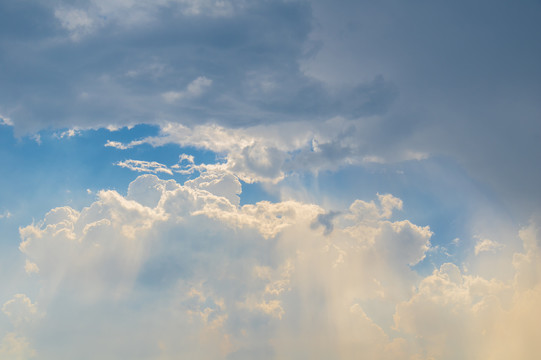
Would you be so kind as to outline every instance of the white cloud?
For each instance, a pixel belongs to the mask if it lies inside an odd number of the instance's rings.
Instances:
[[[221,171],[218,169],[210,169],[199,174],[201,175],[192,180],[186,181],[183,185],[207,191],[213,194],[227,198],[231,203],[238,206],[240,202],[239,196],[242,190],[241,184],[236,176],[227,171]]]
[[[8,300],[3,304],[1,309],[3,314],[9,319],[15,331],[5,333],[0,344],[0,358],[10,360],[26,360],[36,356],[36,351],[32,348],[28,339],[22,334],[31,326],[35,326],[37,321],[43,317],[43,313],[38,310],[37,305],[30,300],[25,294],[15,294],[12,299]]]
[[[2,339],[0,346],[0,358],[7,360],[25,360],[33,358],[36,356],[36,351],[32,349],[27,339],[23,337],[19,336],[15,333],[7,333]]]
[[[29,323],[40,317],[36,304],[33,304],[29,298],[24,294],[15,294],[12,299],[4,303],[2,307],[2,311],[9,319],[16,328]]]
[[[154,161],[146,161],[129,159],[127,160],[118,162],[114,164],[114,165],[129,169],[130,170],[139,172],[158,173],[165,173],[170,175],[174,175],[173,174],[172,170],[165,165]]]
[[[478,255],[483,252],[494,252],[504,247],[504,245],[493,241],[489,239],[482,239],[480,237],[475,246],[475,255]]]
[[[448,359],[467,358],[477,358],[504,359],[515,356],[525,359],[534,359],[538,356],[541,346],[537,340],[541,334],[538,322],[541,317],[541,313],[537,304],[541,299],[541,252],[539,246],[540,233],[538,224],[532,220],[530,225],[520,231],[520,236],[524,243],[525,253],[515,253],[513,257],[515,277],[511,282],[494,279],[487,279],[472,275],[465,275],[455,264],[444,264],[431,275],[422,280],[416,292],[410,300],[398,304],[394,320],[397,329],[416,336],[424,348],[428,358]]]
[[[520,232],[525,250],[506,260],[513,262],[514,278],[491,279],[464,273],[455,264],[446,263],[427,277],[421,277],[410,267],[421,261],[430,249],[431,230],[405,219],[393,220],[404,206],[401,200],[389,194],[378,195],[374,201],[355,200],[349,208],[332,213],[321,206],[294,201],[262,202],[240,206],[237,201],[240,189],[237,179],[229,173],[208,171],[182,185],[172,180],[160,180],[154,175],[142,175],[132,182],[125,197],[113,191],[102,191],[92,205],[79,212],[67,207],[52,209],[41,222],[21,229],[21,250],[39,269],[41,299],[51,307],[59,297],[70,303],[71,310],[48,312],[51,321],[71,327],[69,311],[78,311],[80,304],[90,304],[94,307],[123,306],[125,313],[104,315],[94,313],[87,323],[97,327],[111,326],[111,333],[125,333],[128,338],[139,338],[138,349],[149,356],[154,357],[252,358],[260,350],[277,358],[297,357],[321,359],[330,357],[353,358],[361,353],[377,359],[416,358],[456,359],[469,357],[503,359],[515,352],[525,359],[533,359],[540,349],[535,340],[539,335],[537,303],[541,298],[541,251],[539,247],[539,228],[535,222]],[[26,297],[20,296],[3,306],[13,319],[25,319],[13,311],[16,303],[28,310],[34,306]],[[116,338],[115,344],[109,344],[120,354],[125,354],[128,342]],[[102,341],[108,334],[94,333],[87,341]],[[180,156],[183,163],[194,164],[190,156]],[[135,326],[138,322],[146,323],[145,327]]]
[[[0,114],[0,125],[6,125],[13,126],[13,124],[12,120],[8,117],[2,114]]]
[[[30,275],[34,273],[39,273],[39,268],[36,264],[31,262],[27,259],[25,265],[25,272]]]
[[[122,144],[122,143],[115,141],[107,140],[106,144],[103,146],[107,147],[111,147],[116,148],[120,150],[125,150],[129,148],[131,148],[131,146]]]
[[[173,291],[175,301],[164,306],[167,314],[157,313],[152,304],[145,316],[153,316],[157,326],[188,330],[195,325],[200,331],[180,350],[178,340],[160,337],[161,330],[150,336],[149,341],[160,341],[164,352],[199,353],[198,358],[205,358],[210,339],[220,344],[221,357],[261,345],[272,347],[277,354],[296,347],[308,355],[310,346],[298,342],[303,338],[316,339],[318,328],[336,328],[340,330],[332,340],[321,344],[329,347],[326,351],[348,352],[348,342],[357,343],[357,336],[347,335],[349,330],[360,333],[368,331],[371,337],[360,346],[375,355],[380,351],[391,352],[398,345],[362,311],[360,301],[378,298],[381,302],[407,298],[416,275],[407,264],[419,262],[428,248],[431,231],[406,221],[389,221],[393,209],[401,208],[401,201],[390,195],[380,195],[377,202],[355,202],[349,210],[336,215],[334,230],[330,233],[312,225],[324,209],[316,205],[290,201],[238,205],[239,183],[231,174],[203,172],[200,177],[181,185],[172,180],[161,180],[153,175],[142,175],[130,184],[126,198],[113,191],[100,191],[97,201],[80,212],[67,207],[52,209],[41,222],[21,229],[21,250],[38,269],[45,303],[51,304],[59,297],[74,298],[74,304],[136,301],[142,290],[137,277],[171,259],[185,270],[177,274],[162,273],[162,276],[178,276],[169,288],[153,288],[157,300]],[[254,321],[267,323],[270,338],[254,331],[249,324]],[[322,297],[314,314],[310,297],[318,292]],[[301,325],[303,333],[290,332],[294,324]],[[325,314],[330,311],[339,317],[331,319]],[[318,326],[308,326],[309,319]],[[136,329],[125,329],[135,335]],[[305,304],[309,308],[298,313]],[[289,332],[290,338],[282,337]]]
[[[64,285],[78,289],[73,294],[82,299],[98,299],[104,296],[115,298],[123,296],[129,289],[145,256],[145,249],[147,244],[142,236],[152,227],[153,223],[166,220],[167,216],[160,211],[145,207],[134,201],[127,200],[113,191],[100,191],[96,202],[79,212],[69,207],[56,208],[50,211],[40,223],[28,226],[20,230],[21,238],[20,250],[26,255],[29,261],[39,267],[39,276],[47,279],[46,296],[53,296],[58,286]]]
[[[76,128],[74,128],[64,131],[57,135],[61,139],[66,137],[70,138],[76,136],[78,136],[81,132],[80,130]]]
[[[367,150],[357,136],[361,136],[363,129],[359,122],[338,118],[334,118],[322,123],[296,122],[238,128],[229,128],[213,124],[201,125],[190,127],[181,124],[167,123],[162,125],[160,135],[126,143],[108,141],[106,145],[120,149],[127,149],[146,143],[157,146],[173,143],[182,146],[193,146],[225,155],[226,161],[222,167],[247,183],[260,182],[278,183],[290,173],[307,171],[315,173],[326,170],[336,170],[345,166],[365,163],[370,156],[363,155]],[[383,163],[399,161],[417,160],[422,159],[417,152],[407,151],[393,157],[381,158],[377,161]]]

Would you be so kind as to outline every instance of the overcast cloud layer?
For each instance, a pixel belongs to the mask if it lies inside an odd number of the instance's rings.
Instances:
[[[430,1],[172,0],[115,0],[51,1],[0,1],[0,232],[0,358],[13,359],[254,359],[356,359],[534,359],[539,352],[541,284],[541,161],[541,2],[459,1],[448,3]]]

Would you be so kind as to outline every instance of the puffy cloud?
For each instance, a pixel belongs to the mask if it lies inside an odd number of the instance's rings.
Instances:
[[[146,242],[142,236],[157,222],[165,220],[167,216],[163,212],[146,207],[137,202],[126,199],[113,191],[101,191],[96,202],[79,212],[69,207],[56,208],[50,211],[41,222],[20,229],[21,239],[20,249],[39,270],[40,277],[47,279],[48,285],[45,290],[51,297],[56,292],[56,288],[64,283],[77,289],[74,295],[83,299],[88,299],[107,297],[117,298],[126,294],[135,278],[140,265],[145,256]]]
[[[25,269],[26,273],[30,275],[30,274],[35,273],[39,273],[39,268],[36,264],[31,262],[27,259],[25,265]]]
[[[23,337],[18,336],[14,333],[8,333],[4,338],[3,336],[0,346],[0,355],[2,359],[11,360],[25,360],[30,359],[35,357],[36,353],[31,347],[27,339]]]
[[[426,358],[450,359],[463,358],[481,358],[504,359],[514,355],[526,359],[535,359],[541,348],[537,340],[541,334],[539,326],[535,325],[541,318],[541,313],[535,303],[541,299],[541,278],[539,238],[539,225],[533,221],[529,226],[520,231],[526,253],[516,253],[513,257],[515,276],[513,281],[507,282],[496,279],[487,279],[472,275],[467,275],[454,264],[444,264],[431,275],[422,280],[412,298],[397,305],[397,309],[394,318],[397,329],[416,336],[419,340]]]
[[[4,303],[2,307],[2,311],[10,320],[15,327],[19,327],[24,324],[32,322],[35,318],[39,317],[39,314],[36,305],[32,303],[30,299],[24,294],[17,294],[11,299]]]
[[[195,179],[186,181],[183,185],[207,191],[218,196],[224,197],[230,201],[234,205],[238,206],[240,202],[240,198],[239,196],[242,190],[241,184],[236,176],[229,172],[211,169],[200,173],[200,175]]]
[[[101,191],[94,203],[79,212],[67,207],[52,209],[41,222],[21,229],[21,251],[40,269],[41,303],[47,303],[48,320],[68,328],[74,327],[69,312],[78,312],[82,303],[95,309],[89,323],[87,346],[105,345],[117,354],[128,354],[127,342],[121,339],[114,344],[107,342],[107,334],[89,335],[93,327],[110,326],[110,331],[141,339],[137,346],[138,351],[152,357],[195,356],[199,358],[250,358],[263,352],[269,358],[307,357],[321,359],[338,355],[344,359],[355,358],[360,352],[376,359],[420,358],[505,358],[515,353],[532,360],[539,349],[537,343],[539,312],[535,305],[540,300],[541,262],[538,224],[534,221],[520,232],[525,250],[505,259],[513,264],[514,277],[488,278],[468,273],[451,263],[444,264],[424,278],[411,268],[423,260],[430,248],[431,230],[405,219],[395,220],[403,206],[401,200],[389,194],[378,194],[374,201],[355,200],[347,209],[332,212],[318,205],[293,201],[261,202],[239,206],[239,182],[230,172],[204,172],[182,185],[173,180],[161,180],[154,175],[142,175],[130,184],[126,197],[112,191]],[[4,311],[16,320],[15,303],[31,310],[35,306],[23,295],[4,304]],[[43,351],[53,357],[56,351],[39,342],[35,347],[40,355]],[[125,308],[124,315],[114,313],[117,307]],[[184,155],[181,160],[193,164],[192,159]],[[506,257],[508,253],[498,252],[492,256]],[[72,335],[74,345],[80,341]]]
[[[321,206],[291,201],[273,203],[265,201],[238,206],[240,183],[229,173],[202,172],[200,176],[181,185],[172,180],[161,180],[153,175],[142,175],[132,182],[125,197],[113,191],[101,191],[93,204],[79,211],[66,207],[53,209],[40,222],[21,229],[21,250],[40,270],[42,302],[49,305],[48,317],[66,326],[72,326],[55,304],[67,301],[74,312],[82,304],[107,308],[116,304],[137,304],[148,290],[155,294],[152,301],[140,305],[147,309],[143,316],[130,312],[132,320],[144,316],[153,326],[185,332],[196,328],[181,351],[179,343],[159,331],[140,344],[147,351],[165,354],[198,354],[198,358],[245,358],[265,347],[279,357],[289,354],[316,354],[321,350],[320,358],[337,351],[347,358],[360,349],[376,355],[382,352],[389,358],[405,346],[401,340],[393,340],[364,312],[362,303],[371,299],[391,303],[397,299],[407,299],[417,276],[408,266],[421,260],[428,248],[431,231],[405,220],[391,222],[392,211],[401,207],[401,201],[390,195],[379,195],[377,202],[356,201],[349,209],[333,215],[333,231],[319,228],[313,222],[326,212]],[[329,341],[321,342],[319,350],[300,340],[321,337],[316,329],[341,329]],[[221,344],[215,353],[206,350],[209,341]],[[348,335],[349,331],[370,336],[363,340],[352,334]],[[137,337],[137,329],[124,329]],[[97,326],[106,318],[91,320]],[[47,350],[47,345],[42,344],[36,350]],[[122,321],[112,327],[122,329]],[[113,316],[108,322],[121,321]]]
[[[22,334],[29,325],[35,325],[35,321],[41,318],[43,314],[39,312],[37,306],[24,294],[15,294],[12,299],[5,302],[1,308],[2,312],[10,321],[15,329],[15,331],[6,333],[3,337],[0,344],[0,356],[2,359],[15,360],[24,360],[32,358],[36,355],[36,351],[32,348],[28,339]]]

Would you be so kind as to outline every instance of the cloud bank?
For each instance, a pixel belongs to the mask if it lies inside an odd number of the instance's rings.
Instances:
[[[2,352],[19,351],[25,359],[35,351],[39,359],[80,355],[93,346],[92,357],[175,358],[182,356],[202,358],[247,359],[257,356],[272,359],[308,357],[319,359],[334,357],[352,359],[361,354],[377,359],[407,359],[506,358],[514,353],[531,360],[538,354],[539,314],[536,304],[541,300],[539,226],[534,220],[519,233],[525,249],[505,259],[513,264],[512,280],[480,277],[448,262],[424,278],[411,268],[425,257],[430,248],[431,229],[397,217],[403,202],[390,194],[378,195],[375,201],[355,200],[349,208],[333,213],[317,205],[294,201],[262,202],[240,206],[235,200],[240,190],[227,177],[203,175],[181,185],[173,180],[162,180],[151,174],[140,176],[129,185],[126,197],[114,191],[101,191],[91,205],[79,211],[66,207],[52,209],[43,220],[21,229],[20,251],[39,269],[40,287],[37,306],[25,295],[18,295],[4,304],[2,311],[22,333],[10,332],[4,336]],[[56,334],[65,333],[62,352],[35,334],[45,329]],[[80,321],[86,326],[70,332]],[[33,331],[21,326],[32,321]]]

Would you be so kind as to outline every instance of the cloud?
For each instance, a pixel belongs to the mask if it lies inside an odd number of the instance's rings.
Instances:
[[[5,37],[14,40],[2,42],[1,53],[12,54],[0,63],[6,71],[0,96],[0,109],[8,114],[17,136],[47,129],[82,129],[123,126],[144,123],[160,125],[166,132],[180,123],[187,128],[213,125],[228,130],[283,128],[282,134],[290,132],[313,146],[290,146],[286,151],[298,152],[293,161],[281,146],[251,144],[233,160],[246,179],[264,177],[276,182],[291,169],[333,169],[332,164],[361,164],[365,166],[432,157],[456,162],[477,180],[491,188],[525,218],[538,206],[541,172],[532,166],[539,133],[539,107],[536,96],[541,73],[532,61],[541,50],[532,36],[539,27],[539,5],[531,3],[511,7],[500,0],[488,17],[482,4],[471,6],[462,1],[452,6],[432,4],[421,12],[417,6],[394,5],[396,13],[366,1],[349,2],[337,8],[320,1],[216,1],[210,0],[116,1],[91,0],[74,3],[63,1],[53,3],[3,4]],[[351,126],[332,139],[312,139],[311,132],[325,133],[327,120],[344,118]],[[507,21],[516,25],[512,33],[503,30],[501,23]],[[272,162],[256,162],[259,153]],[[485,29],[496,36],[487,38]]]
[[[106,144],[103,146],[107,147],[111,147],[116,148],[120,150],[125,150],[129,148],[130,148],[130,146],[122,144],[122,143],[115,141],[107,140]]]
[[[11,299],[4,303],[2,307],[2,311],[9,319],[15,327],[19,327],[24,324],[31,322],[40,316],[37,309],[36,304],[33,304],[29,298],[24,294],[17,294]]]
[[[9,333],[3,337],[0,346],[0,355],[2,359],[11,360],[21,360],[34,358],[36,355],[36,351],[30,347],[30,345],[27,339],[23,337],[18,336],[14,333]]]
[[[540,348],[536,339],[540,333],[539,327],[533,324],[541,317],[538,307],[533,304],[541,298],[540,266],[539,226],[533,219],[530,225],[520,231],[520,236],[524,244],[525,253],[515,253],[513,257],[514,278],[511,282],[495,279],[486,279],[478,276],[465,274],[455,264],[445,263],[431,275],[422,280],[416,292],[409,301],[398,304],[394,318],[397,329],[415,335],[425,349],[427,358],[453,359],[465,357],[503,359],[516,354],[525,359],[534,359]]]
[[[213,17],[232,16],[237,6],[226,0],[215,1],[211,0],[168,0],[156,2],[150,1],[114,0],[110,1],[96,0],[90,0],[82,3],[82,9],[68,2],[62,2],[54,8],[54,15],[61,25],[70,35],[71,41],[81,41],[86,36],[91,35],[104,27],[117,23],[128,29],[157,21],[160,16],[160,8],[167,8],[186,16],[208,16]]]
[[[98,310],[83,319],[89,324],[86,346],[105,344],[119,354],[126,354],[128,343],[118,337],[114,344],[107,341],[108,333],[92,333],[94,327],[100,328],[107,323],[111,333],[125,333],[130,339],[139,338],[137,352],[165,357],[194,354],[199,358],[249,358],[262,349],[273,357],[302,357],[325,358],[337,353],[343,358],[353,358],[361,353],[380,359],[413,358],[505,358],[514,352],[532,360],[537,352],[538,315],[537,304],[541,295],[541,251],[539,245],[539,227],[535,219],[519,233],[524,248],[514,253],[497,252],[492,255],[510,264],[510,272],[494,279],[468,272],[451,263],[445,263],[425,277],[411,268],[422,261],[431,248],[432,232],[429,227],[417,225],[406,219],[394,220],[405,211],[402,200],[389,194],[378,194],[373,201],[356,200],[347,208],[333,211],[318,205],[296,201],[262,202],[240,206],[238,200],[240,185],[232,173],[204,171],[199,176],[182,184],[147,174],[130,183],[126,197],[112,191],[101,191],[93,204],[79,211],[66,207],[52,209],[40,222],[21,229],[21,250],[40,270],[40,304],[46,304],[47,317],[43,328],[73,327],[71,312],[78,312],[82,303]],[[13,319],[24,319],[13,311],[16,303],[30,310],[34,305],[24,296],[18,296],[3,306]],[[48,344],[36,343],[37,352],[48,349]],[[180,156],[185,163],[194,164],[190,156]],[[70,354],[81,349],[74,345],[65,351]],[[68,343],[78,343],[74,335],[68,335]],[[113,313],[117,307],[123,307],[124,315]]]
[[[186,15],[191,15],[198,16],[196,15],[211,16],[228,16],[232,15],[236,5],[237,6],[242,6],[243,0],[236,3],[234,2],[222,0],[180,0],[179,2],[183,7],[182,12]]]
[[[240,128],[227,128],[213,124],[190,127],[179,124],[168,124],[161,128],[159,135],[145,138],[126,143],[115,142],[108,140],[106,146],[125,150],[144,144],[149,144],[156,147],[171,143],[186,147],[190,146],[215,152],[225,157],[225,163],[217,165],[211,164],[201,164],[200,166],[207,168],[216,166],[228,171],[247,183],[260,182],[277,183],[293,172],[301,173],[306,171],[316,173],[327,170],[336,170],[351,165],[359,165],[363,163],[363,155],[371,150],[357,140],[362,135],[363,127],[357,122],[339,118],[334,118],[319,124],[315,124],[307,122],[270,125],[262,125]],[[397,156],[390,156],[381,162],[414,161],[419,160],[418,153],[407,151]]]
[[[197,178],[184,182],[184,186],[187,186],[207,191],[218,196],[224,197],[234,205],[239,205],[240,201],[239,195],[241,194],[242,189],[241,184],[236,176],[229,172],[211,168],[211,169],[201,172]]]
[[[475,246],[475,255],[477,255],[481,253],[482,252],[493,252],[505,246],[502,244],[497,243],[489,239],[479,239]]]
[[[96,23],[96,19],[91,18],[88,13],[83,10],[79,9],[74,9],[60,8],[55,10],[54,15],[60,22],[62,26],[71,33],[71,38],[75,41],[80,40],[82,36],[86,35],[92,32],[97,25]]]
[[[121,161],[114,164],[117,166],[127,168],[132,171],[154,173],[165,173],[173,176],[173,172],[165,165],[154,161],[149,162],[149,161],[138,160],[128,159],[129,160]],[[113,146],[111,145],[105,145],[108,146]]]
[[[187,85],[186,90],[179,92],[171,91],[161,94],[166,102],[172,103],[176,101],[181,100],[185,98],[193,98],[201,96],[212,84],[212,80],[209,79],[203,76],[200,76]]]
[[[48,280],[47,296],[54,296],[57,287],[64,283],[78,290],[73,294],[82,299],[88,298],[93,299],[105,296],[115,298],[121,297],[128,291],[140,265],[144,258],[144,251],[147,244],[140,236],[150,229],[153,223],[165,220],[167,216],[160,211],[143,206],[136,202],[128,200],[113,191],[101,191],[96,202],[79,212],[69,207],[55,208],[48,213],[42,222],[25,227],[20,230],[22,241],[19,249],[26,255],[28,260],[39,268],[39,276]]]
[[[142,174],[124,192],[100,191],[89,207],[77,208],[81,200],[70,199],[72,206],[54,208],[41,220],[20,228],[20,249],[25,258],[10,282],[28,288],[48,316],[38,322],[23,320],[35,305],[23,294],[6,301],[3,314],[19,325],[1,332],[0,357],[30,358],[34,347],[42,359],[80,358],[82,354],[120,358],[354,358],[361,354],[369,358],[534,358],[538,354],[540,283],[539,218],[519,232],[522,244],[496,230],[468,247],[464,228],[476,222],[467,215],[483,201],[505,208],[514,219],[524,219],[539,207],[541,172],[536,166],[539,144],[539,41],[539,4],[492,2],[490,12],[483,3],[385,4],[351,0],[338,7],[321,1],[131,0],[84,0],[76,2],[0,2],[0,65],[3,69],[0,92],[0,123],[6,131],[48,141],[40,130],[51,129],[61,143],[80,130],[151,124],[161,128],[158,136],[137,135],[137,140],[107,140],[106,147],[129,152],[139,145],[192,147],[217,154],[218,163],[195,163],[195,157],[183,154],[176,165],[130,159],[114,164]],[[256,183],[283,195],[280,201],[240,202],[242,183]],[[447,201],[434,201],[431,194],[444,187],[463,202],[450,213],[436,208]],[[379,170],[373,201],[356,177],[361,166],[367,179]],[[329,197],[318,194],[328,172],[339,171]],[[431,274],[428,253],[445,255],[456,264],[440,262]],[[471,196],[457,174],[461,174],[484,195]],[[417,174],[409,177],[393,165],[408,161]],[[184,184],[151,175],[191,175]],[[303,195],[289,196],[287,185],[298,180]],[[441,183],[425,187],[423,180],[436,174]],[[442,238],[455,239],[452,249],[440,244]],[[403,201],[386,192],[397,189]],[[432,229],[418,219],[430,219]],[[430,245],[434,230],[437,247]]]
[[[0,125],[7,125],[12,126],[13,124],[13,123],[10,118],[1,114],[0,115]]]
[[[25,21],[25,28],[36,30],[20,40],[28,44],[39,40],[44,47],[27,47],[24,54],[10,51],[9,46],[3,43],[3,50],[16,55],[2,60],[2,66],[11,69],[5,82],[26,90],[5,95],[0,107],[8,109],[17,134],[28,134],[48,128],[56,129],[118,127],[147,123],[151,124],[180,123],[188,125],[215,123],[225,127],[237,127],[243,124],[260,124],[290,121],[320,121],[337,116],[354,117],[377,114],[386,109],[396,95],[396,90],[382,76],[335,91],[299,71],[298,59],[303,56],[303,48],[312,26],[310,3],[294,1],[279,1],[264,3],[257,1],[149,1],[113,1],[89,0],[74,4],[62,1],[54,4],[35,4],[26,9],[11,6],[3,12],[11,17]],[[28,78],[18,65],[28,58],[51,60],[35,61],[31,66],[36,75]],[[137,57],[129,49],[134,40],[137,39]],[[51,97],[51,93],[62,94],[62,101]],[[74,64],[85,62],[85,72]],[[37,13],[36,17],[27,17],[28,13]]]
[[[409,267],[422,259],[429,246],[430,230],[405,220],[393,222],[388,219],[401,202],[390,195],[379,195],[377,202],[356,202],[348,209],[333,216],[334,230],[329,232],[311,225],[325,210],[317,205],[290,201],[273,203],[265,201],[238,206],[239,183],[231,174],[204,172],[200,176],[181,185],[172,180],[161,180],[153,175],[142,175],[132,182],[125,197],[113,191],[101,191],[93,204],[79,211],[66,207],[52,209],[40,222],[21,229],[21,250],[30,262],[40,268],[41,302],[48,305],[48,318],[69,327],[70,317],[55,307],[55,302],[68,302],[74,311],[82,304],[101,307],[138,303],[148,291],[154,292],[154,299],[140,315],[130,314],[131,319],[145,318],[164,329],[176,328],[183,332],[198,328],[188,343],[156,338],[164,331],[158,331],[141,345],[148,351],[159,351],[151,345],[159,340],[168,354],[198,353],[203,358],[210,356],[207,341],[216,341],[221,347],[221,357],[253,351],[259,346],[270,346],[277,355],[293,346],[283,335],[288,333],[294,340],[318,335],[311,330],[304,335],[288,330],[301,327],[303,334],[311,319],[320,328],[338,327],[346,335],[346,325],[361,331],[373,331],[379,345],[390,350],[396,345],[361,309],[360,302],[372,299],[388,301],[407,298],[416,275]],[[326,351],[346,351],[347,344],[333,335]],[[298,351],[305,354],[311,353],[310,346],[297,343]],[[122,326],[114,316],[107,319],[118,332]],[[362,344],[375,354],[380,350],[368,341]],[[312,293],[322,297],[317,302],[307,301]],[[333,320],[324,314],[335,311],[339,317]],[[312,312],[317,303],[324,311]],[[125,329],[135,337],[139,331]],[[357,342],[350,335],[347,341]],[[309,307],[299,312],[305,304]]]
[[[25,272],[30,275],[30,274],[35,273],[39,273],[39,268],[36,264],[26,260],[25,267]]]
[[[299,60],[305,73],[333,86],[350,83],[354,79],[368,79],[380,74],[393,83],[399,93],[389,110],[371,130],[372,147],[376,159],[384,154],[406,151],[405,147],[417,146],[413,150],[433,156],[444,156],[454,160],[474,177],[492,190],[525,219],[538,210],[541,173],[528,166],[535,161],[531,149],[538,148],[536,140],[541,130],[538,120],[541,107],[534,103],[531,94],[539,94],[541,73],[529,60],[541,53],[541,46],[531,47],[527,44],[533,40],[533,28],[539,28],[539,13],[540,7],[538,3],[523,4],[515,8],[501,0],[492,4],[496,6],[483,20],[480,28],[478,18],[486,13],[486,5],[479,3],[472,7],[462,0],[450,7],[433,4],[419,8],[396,3],[390,6],[402,15],[397,16],[387,8],[367,1],[349,2],[346,6],[336,7],[321,1],[312,1],[312,11],[318,23],[309,36],[311,42],[318,45],[315,55]],[[500,25],[503,18],[517,25],[511,35]],[[505,48],[510,49],[506,56],[499,51]],[[492,36],[487,36],[483,29],[490,29]],[[469,26],[457,25],[464,20]],[[491,140],[500,138],[498,144]],[[513,119],[520,118],[520,125]]]
[[[36,354],[29,341],[22,333],[31,325],[36,325],[36,321],[42,318],[43,314],[39,312],[37,306],[24,294],[15,294],[13,298],[5,302],[1,308],[2,312],[10,321],[15,331],[8,332],[2,337],[0,345],[0,358],[5,359],[21,360],[34,358]]]

